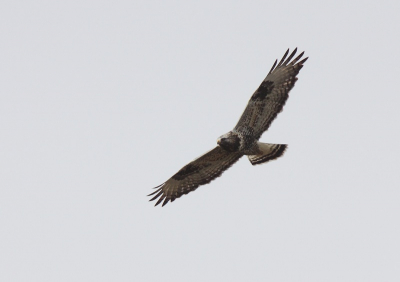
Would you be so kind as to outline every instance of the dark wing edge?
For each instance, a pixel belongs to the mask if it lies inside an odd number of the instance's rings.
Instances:
[[[183,195],[196,190],[199,186],[207,184],[218,177],[242,157],[242,154],[236,152],[232,153],[225,150],[218,146],[205,154],[186,165],[168,180],[164,183],[152,189],[156,189],[157,190],[147,196],[151,196],[157,194],[149,200],[152,201],[158,199],[155,205],[156,206],[163,201],[162,206],[166,205],[170,201],[172,202]]]
[[[266,131],[279,112],[281,112],[290,92],[297,80],[297,75],[309,57],[307,57],[300,61],[305,52],[300,53],[297,57],[293,59],[297,51],[296,47],[288,57],[289,48],[285,53],[279,62],[276,60],[272,66],[268,74],[256,91],[255,91],[245,109],[235,128],[240,131],[241,129],[250,127],[258,140],[261,137],[262,133]]]

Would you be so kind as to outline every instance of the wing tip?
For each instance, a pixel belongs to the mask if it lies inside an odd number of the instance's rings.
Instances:
[[[163,187],[165,183],[162,184],[157,186],[152,189],[158,189],[153,192],[147,195],[147,196],[151,196],[155,194],[157,194],[148,201],[152,201],[156,199],[161,196],[162,196],[163,192],[164,194]]]
[[[296,47],[285,61],[282,65],[285,66],[289,63],[292,58],[293,58],[297,51],[297,47]]]
[[[305,63],[309,58],[310,57],[307,57],[305,58],[298,63],[298,64],[302,64],[301,65]]]
[[[165,198],[164,202],[162,203],[162,207],[164,207],[170,200],[170,198]]]
[[[160,204],[166,197],[165,195],[162,195],[158,200],[154,206],[156,206]]]
[[[162,201],[162,207],[166,205],[167,203],[171,201],[172,202],[176,199],[172,197],[168,197],[164,192],[163,188],[165,183],[162,184],[157,186],[152,189],[157,189],[157,190],[147,195],[147,196],[151,196],[155,194],[157,194],[149,200],[149,202],[152,201],[157,200],[157,201],[154,206],[158,206]]]
[[[292,60],[293,56],[294,57],[298,50],[297,46],[290,54],[289,56],[288,56],[290,49],[289,47],[279,62],[278,64],[276,59],[273,65],[268,74],[272,73],[274,70],[282,66],[286,66],[288,65],[293,66],[297,63],[299,65],[303,64],[307,61],[308,57],[299,62],[298,62],[302,57],[304,55],[304,51],[299,54],[296,58]]]
[[[281,66],[285,60],[289,52],[289,47],[278,64],[277,67]]]
[[[277,64],[277,59],[276,59],[268,74],[270,74],[274,69]]]

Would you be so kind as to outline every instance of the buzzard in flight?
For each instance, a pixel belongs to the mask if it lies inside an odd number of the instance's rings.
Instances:
[[[297,47],[288,57],[289,51],[288,49],[278,64],[275,62],[265,79],[251,97],[241,117],[233,130],[219,137],[217,141],[218,146],[185,166],[164,183],[154,188],[157,190],[148,196],[155,195],[150,201],[158,199],[155,205],[156,206],[162,202],[162,207],[170,201],[172,202],[183,195],[195,190],[200,186],[208,183],[218,177],[244,155],[247,155],[252,165],[261,164],[279,158],[285,151],[288,145],[262,143],[258,141],[263,133],[268,129],[271,123],[282,109],[288,97],[289,92],[293,87],[297,80],[297,76],[307,58],[300,61],[304,53],[299,54],[296,58],[292,60],[296,53]]]

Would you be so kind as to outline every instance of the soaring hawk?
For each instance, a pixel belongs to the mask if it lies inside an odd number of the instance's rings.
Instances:
[[[188,164],[181,169],[166,182],[154,188],[157,190],[148,195],[155,195],[150,201],[157,199],[156,206],[162,202],[162,207],[170,201],[172,202],[183,195],[195,190],[200,186],[208,183],[218,177],[244,155],[247,155],[252,165],[261,164],[278,158],[283,155],[287,147],[285,144],[274,144],[262,143],[258,141],[263,133],[268,129],[271,123],[282,109],[288,97],[289,92],[294,86],[297,79],[297,75],[308,58],[299,61],[305,52],[300,53],[296,58],[292,60],[296,53],[297,48],[288,56],[289,48],[277,65],[277,59],[268,74],[261,84],[251,97],[243,113],[236,126],[229,132],[218,138],[216,147]]]

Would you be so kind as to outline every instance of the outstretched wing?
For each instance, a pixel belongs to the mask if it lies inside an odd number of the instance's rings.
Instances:
[[[208,183],[218,177],[238,160],[243,154],[236,152],[229,152],[218,146],[217,147],[191,162],[185,166],[163,184],[154,188],[158,190],[148,195],[156,194],[150,201],[159,198],[155,205],[156,206],[164,200],[162,207],[170,201],[171,202],[185,194],[195,190],[200,186]]]
[[[267,76],[252,96],[247,106],[238,123],[235,127],[235,130],[242,131],[253,134],[256,139],[259,139],[261,136],[268,128],[277,115],[282,109],[288,97],[289,91],[293,88],[297,78],[296,76],[302,68],[304,63],[308,58],[299,61],[305,52],[303,52],[293,60],[291,60],[297,52],[297,48],[287,57],[289,50],[288,49],[279,63],[275,62]]]

